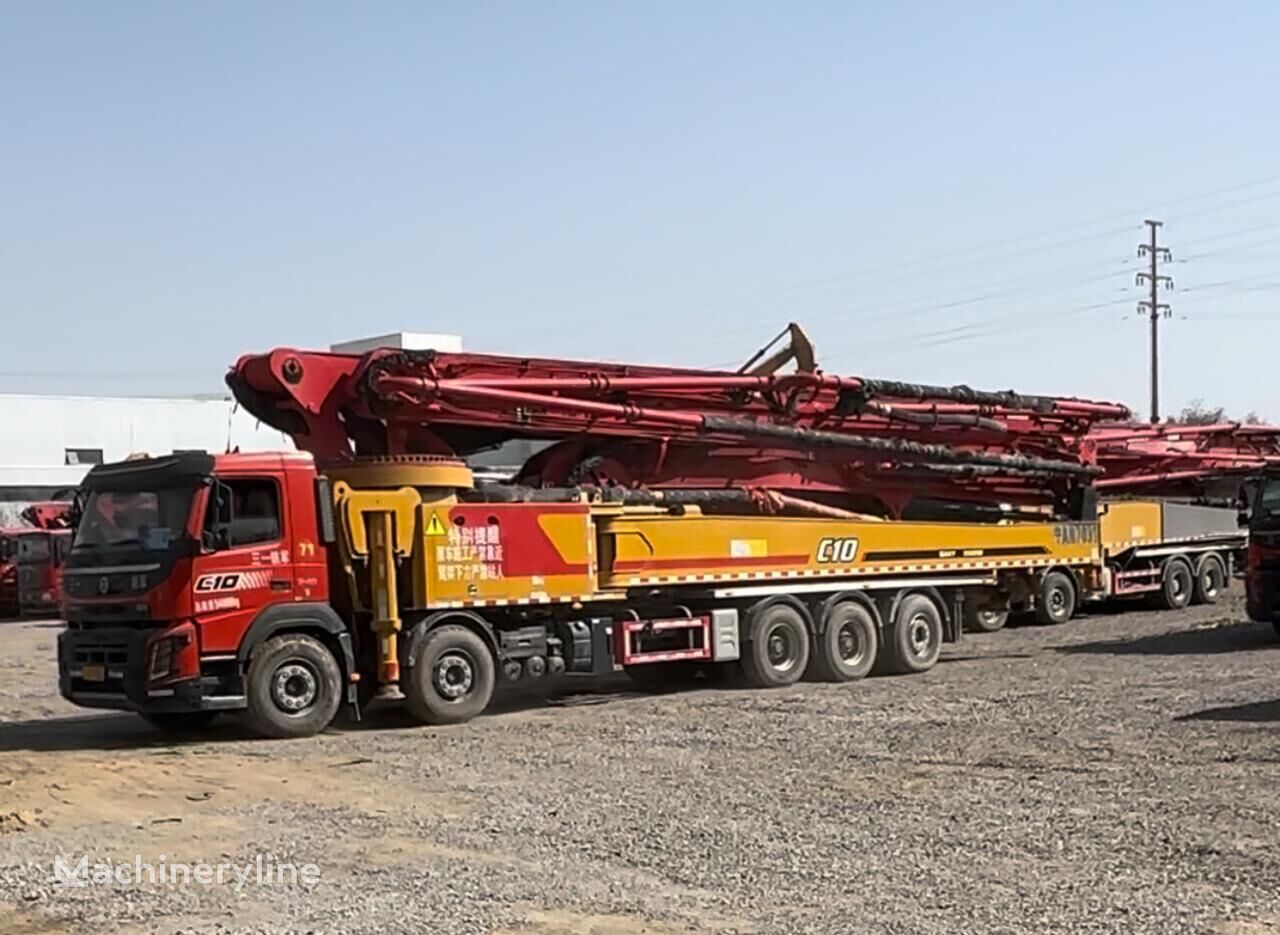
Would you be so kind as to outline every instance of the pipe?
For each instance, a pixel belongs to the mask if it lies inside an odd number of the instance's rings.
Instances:
[[[636,406],[560,397],[548,397],[510,390],[494,389],[456,381],[436,381],[424,378],[384,375],[375,381],[379,393],[391,388],[449,397],[473,398],[527,407],[619,419],[633,424],[646,422],[690,429],[701,434],[718,434],[744,438],[765,438],[789,443],[788,448],[843,448],[887,454],[907,461],[991,465],[1011,472],[1044,471],[1055,473],[1084,475],[1095,473],[1094,469],[1077,463],[1017,455],[993,455],[898,439],[880,438],[764,423],[742,418],[643,408]]]

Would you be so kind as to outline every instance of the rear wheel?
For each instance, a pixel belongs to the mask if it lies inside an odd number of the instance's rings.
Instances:
[[[1001,610],[979,609],[966,603],[963,613],[963,619],[964,629],[971,632],[989,633],[999,631],[1006,626],[1010,615],[1008,610]]]
[[[1038,623],[1049,625],[1057,625],[1065,623],[1074,615],[1076,604],[1076,594],[1074,582],[1066,573],[1059,571],[1051,571],[1042,578],[1035,610],[1035,618]]]
[[[847,682],[861,679],[869,673],[875,661],[879,642],[876,623],[870,612],[860,604],[848,602],[836,605],[828,612],[823,632],[816,638],[809,666],[809,674],[816,679],[835,682]]]
[[[1191,600],[1194,588],[1194,577],[1189,563],[1183,558],[1171,558],[1165,562],[1162,573],[1161,589],[1154,595],[1155,606],[1165,610],[1179,610],[1185,608]]]
[[[770,688],[791,685],[798,681],[806,670],[810,655],[810,642],[809,631],[803,616],[794,608],[785,604],[776,604],[765,608],[761,613],[753,639],[746,645],[742,661],[742,667],[748,683],[753,687]]]
[[[243,717],[251,730],[264,737],[287,738],[311,736],[326,728],[333,720],[341,701],[343,684],[341,671],[332,653],[319,639],[303,634],[286,634],[269,639],[256,649],[251,659],[247,676],[247,708]]]
[[[491,702],[496,682],[496,665],[489,647],[477,633],[460,625],[446,625],[430,632],[419,643],[415,651],[410,676],[405,687],[406,704],[413,716],[424,723],[438,725],[463,723],[483,712]]]
[[[891,626],[880,649],[877,670],[891,674],[903,674],[923,672],[933,667],[939,659],[943,637],[943,619],[938,606],[928,597],[922,594],[910,594],[899,603]]]
[[[1225,589],[1227,577],[1226,567],[1220,556],[1210,553],[1202,558],[1196,574],[1192,596],[1192,604],[1215,604]]]
[[[218,711],[196,711],[194,712],[148,712],[139,714],[149,725],[166,734],[177,736],[196,734],[204,730],[216,719]]]

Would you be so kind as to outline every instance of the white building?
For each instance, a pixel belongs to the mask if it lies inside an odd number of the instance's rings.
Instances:
[[[224,393],[192,397],[112,397],[65,395],[0,394],[0,526],[11,525],[28,502],[53,498],[78,486],[88,469],[95,464],[118,461],[137,453],[156,455],[191,449],[219,453],[235,449],[242,451],[294,450],[293,442],[283,434],[259,423]],[[377,348],[461,352],[462,340],[457,335],[399,332],[332,345],[333,352],[358,354]]]
[[[330,350],[335,353],[360,354],[376,349],[387,348],[402,350],[434,350],[454,353],[462,351],[462,338],[456,335],[410,332],[396,332],[388,334],[338,343],[331,346]]]
[[[241,451],[293,450],[292,440],[238,408],[229,396],[187,397],[107,397],[0,394],[0,525],[9,525],[26,503],[55,496],[59,492],[77,486],[91,465],[121,460],[134,453],[162,454],[184,449],[198,449],[218,453],[238,447]]]

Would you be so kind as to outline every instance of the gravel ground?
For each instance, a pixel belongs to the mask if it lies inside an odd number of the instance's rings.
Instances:
[[[767,692],[712,690],[654,696],[633,693],[623,678],[574,683],[557,697],[508,699],[491,715],[457,729],[414,729],[393,712],[305,741],[253,742],[230,720],[201,742],[174,746],[128,715],[86,715],[61,702],[54,689],[53,623],[0,624],[0,932],[281,931],[680,935],[694,933],[1208,932],[1233,935],[1279,932],[1280,689],[1274,679],[1280,641],[1230,604],[1172,614],[1097,614],[1058,628],[1031,627],[964,639],[929,675]],[[319,867],[314,885],[98,885],[75,889],[51,882],[57,854],[100,861],[249,862],[257,856]]]

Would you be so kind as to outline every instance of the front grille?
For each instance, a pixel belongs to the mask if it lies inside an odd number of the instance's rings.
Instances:
[[[80,667],[86,665],[124,666],[129,660],[129,646],[124,643],[104,643],[102,644],[79,647],[75,647],[73,651],[73,658],[75,666]]]
[[[145,573],[127,572],[112,572],[108,573],[86,572],[71,568],[64,573],[63,588],[70,597],[92,598],[117,597],[144,593],[150,585],[150,580]]]

